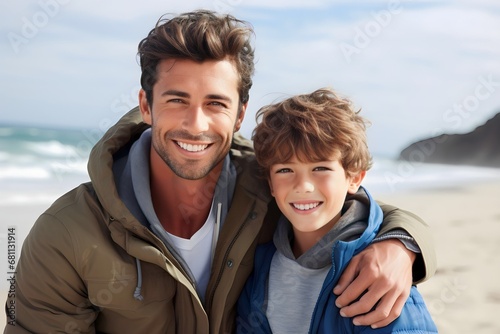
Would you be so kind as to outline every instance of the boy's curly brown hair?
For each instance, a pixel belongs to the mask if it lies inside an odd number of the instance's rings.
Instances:
[[[340,97],[334,90],[327,88],[321,88],[309,94],[297,95],[284,100],[280,102],[263,107],[257,113],[256,118],[258,124],[253,133],[252,139],[254,143],[256,158],[262,170],[264,176],[268,178],[271,165],[288,162],[295,156],[299,161],[308,162],[315,162],[331,160],[333,156],[338,155],[340,161],[346,172],[346,176],[352,176],[362,171],[368,170],[372,164],[372,158],[368,150],[365,132],[367,121],[359,115],[359,111],[353,110],[352,101]]]

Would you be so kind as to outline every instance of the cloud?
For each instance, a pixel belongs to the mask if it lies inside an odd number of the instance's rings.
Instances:
[[[411,140],[447,131],[463,132],[470,130],[485,120],[500,107],[498,90],[482,101],[459,122],[450,123],[446,118],[446,113],[473,93],[480,79],[493,75],[493,80],[500,81],[500,69],[499,64],[500,42],[498,14],[494,14],[487,8],[481,8],[451,4],[444,5],[414,6],[401,6],[401,10],[389,17],[384,24],[378,14],[387,8],[372,9],[360,17],[357,13],[352,20],[337,20],[333,14],[316,17],[314,24],[303,22],[302,26],[281,28],[282,35],[273,36],[273,27],[268,27],[270,34],[257,34],[259,50],[259,72],[269,94],[257,102],[271,102],[287,93],[302,93],[324,85],[330,85],[353,98],[362,107],[365,115],[373,121],[371,140],[382,150],[394,151]],[[350,45],[357,50],[348,59],[341,49],[342,42]],[[388,136],[403,139],[399,140],[387,140]]]
[[[379,150],[394,151],[410,140],[429,135],[436,130],[466,131],[483,122],[500,106],[498,90],[484,100],[459,124],[446,122],[444,115],[451,108],[473,94],[481,77],[500,81],[500,34],[500,6],[491,1],[479,1],[471,5],[464,1],[424,2],[404,1],[394,8],[389,1],[342,1],[333,3],[325,1],[267,1],[227,0],[179,2],[152,1],[123,4],[117,1],[101,1],[42,0],[0,3],[1,34],[5,36],[12,32],[22,35],[23,26],[31,22],[38,30],[15,54],[7,37],[1,41],[2,63],[0,85],[4,93],[4,108],[24,111],[1,116],[8,120],[94,125],[107,117],[117,117],[113,107],[116,100],[125,99],[130,107],[138,83],[139,71],[135,56],[137,44],[153,26],[160,15],[166,12],[181,12],[201,7],[213,9],[221,5],[237,17],[251,22],[256,30],[257,64],[249,108],[243,130],[247,136],[255,125],[252,113],[261,106],[291,94],[308,92],[321,86],[331,86],[353,99],[371,121],[370,140]],[[49,15],[44,6],[55,1],[61,5]],[[49,21],[36,27],[36,22],[42,22],[44,11]],[[69,105],[73,114],[63,112]]]

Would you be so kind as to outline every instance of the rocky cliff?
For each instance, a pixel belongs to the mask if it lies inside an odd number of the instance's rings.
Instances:
[[[471,132],[464,134],[446,134],[422,140],[412,144],[405,148],[400,154],[400,159],[415,162],[420,162],[450,164],[475,165],[475,166],[500,167],[500,112],[491,119]]]

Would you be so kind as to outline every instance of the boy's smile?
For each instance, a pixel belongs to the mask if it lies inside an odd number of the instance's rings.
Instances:
[[[345,171],[336,155],[331,160],[316,162],[301,162],[295,157],[288,163],[271,165],[269,181],[272,193],[276,200],[278,206],[282,212],[292,224],[296,243],[302,244],[301,248],[309,248],[328,232],[340,218],[346,195],[350,193],[355,193],[358,189],[364,174],[351,177],[347,176]]]
[[[307,203],[293,202],[295,203],[290,203],[296,210],[301,211],[308,211],[308,212],[316,208],[323,203],[321,202],[313,202]]]

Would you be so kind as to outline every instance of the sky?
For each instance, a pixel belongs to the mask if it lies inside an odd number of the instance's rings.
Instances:
[[[176,14],[200,8],[229,13],[252,24],[255,31],[256,71],[247,114],[241,131],[249,138],[255,123],[255,112],[262,106],[295,94],[309,93],[320,87],[330,87],[352,100],[371,124],[368,130],[369,147],[373,154],[394,157],[411,142],[444,133],[465,133],[484,123],[500,110],[500,4],[497,0],[483,1],[407,1],[247,0],[137,1],[97,0],[15,0],[0,3],[0,123],[94,129],[94,134],[101,134],[130,109],[137,105],[140,71],[136,55],[138,43],[154,26],[161,15],[169,13]]]

